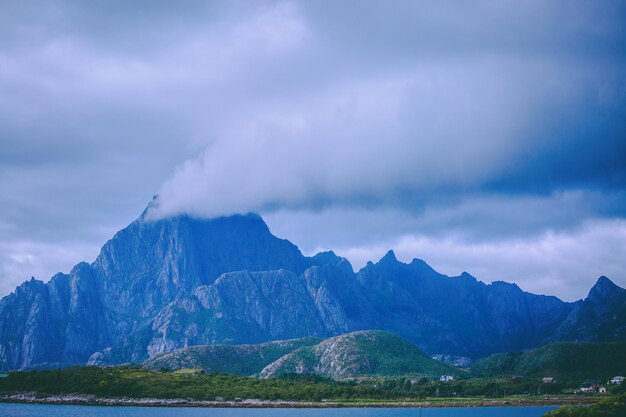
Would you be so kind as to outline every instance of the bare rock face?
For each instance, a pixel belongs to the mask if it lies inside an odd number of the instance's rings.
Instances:
[[[89,358],[86,363],[87,366],[103,366],[113,362],[113,352],[112,348],[108,347],[100,351],[93,353]]]
[[[98,292],[96,279],[89,265],[82,263],[76,266],[69,275],[58,274],[47,284],[33,279],[23,284],[14,292],[0,301],[0,364],[6,369],[22,369],[34,367],[56,367],[85,362],[100,345],[107,342],[108,334],[103,311]]]
[[[183,216],[152,222],[144,214],[103,246],[100,256],[91,264],[79,263],[69,275],[59,273],[46,284],[33,279],[23,284],[0,302],[0,368],[5,369],[23,369],[35,367],[50,367],[86,363],[92,354],[110,347],[115,351],[110,360],[117,362],[141,361],[148,355],[181,347],[193,343],[227,340],[219,327],[212,329],[210,323],[181,323],[180,320],[195,320],[201,316],[208,319],[216,314],[196,311],[200,304],[193,294],[197,287],[213,284],[220,275],[233,271],[270,271],[284,269],[291,274],[300,274],[314,262],[303,256],[295,245],[272,235],[260,217],[252,214],[205,220]],[[201,339],[208,334],[215,334],[211,339]],[[242,328],[234,328],[231,332],[240,332]]]
[[[457,277],[443,276],[418,259],[407,265],[398,261],[391,250],[384,258],[355,273],[348,261],[328,252],[305,258],[293,243],[273,236],[261,218],[253,214],[199,220],[185,215],[151,222],[145,213],[105,244],[94,263],[78,263],[69,274],[56,274],[47,284],[32,278],[0,301],[0,369],[46,368],[88,363],[100,365],[141,361],[166,352],[195,345],[253,343],[310,336],[328,337],[356,330],[381,329],[393,331],[428,352],[475,358],[495,352],[527,349],[554,340],[626,340],[626,292],[603,277],[584,301],[569,304],[556,298],[525,293],[515,285],[499,282],[487,285],[465,273]]]

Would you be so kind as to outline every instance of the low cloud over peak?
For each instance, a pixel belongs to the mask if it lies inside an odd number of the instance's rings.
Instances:
[[[241,118],[235,126],[231,126],[199,156],[183,163],[160,190],[162,201],[157,216],[186,212],[207,216],[272,209],[353,204],[394,205],[401,201],[437,199],[443,193],[455,198],[471,193],[512,194],[525,193],[536,194],[585,187],[618,188],[624,185],[626,162],[620,137],[624,130],[623,122],[616,119],[603,124],[603,118],[611,119],[623,113],[615,101],[606,102],[592,96],[594,91],[599,95],[607,80],[593,68],[573,70],[555,63],[537,63],[492,59],[460,63],[456,68],[434,63],[405,70],[407,75],[329,84],[326,89],[289,102],[268,104]],[[599,142],[597,133],[605,135]]]

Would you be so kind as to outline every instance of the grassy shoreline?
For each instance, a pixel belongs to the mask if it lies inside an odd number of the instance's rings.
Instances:
[[[1,394],[0,402],[11,403],[74,405],[107,406],[177,407],[234,408],[439,408],[462,407],[554,406],[595,404],[600,398],[595,397],[554,396],[537,398],[521,398],[517,397],[503,398],[429,398],[421,400],[396,401],[363,399],[345,400],[307,401],[265,400],[247,399],[235,401],[209,401],[185,399],[143,398],[130,398],[126,397],[108,398],[79,394],[65,394],[40,396],[33,392],[21,393]]]

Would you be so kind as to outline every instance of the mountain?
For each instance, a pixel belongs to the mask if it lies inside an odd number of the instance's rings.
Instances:
[[[228,329],[215,326],[208,331],[217,335],[200,335],[202,324],[188,325],[174,321],[178,309],[203,315],[195,309],[200,304],[193,294],[197,290],[214,283],[226,272],[268,270],[299,274],[316,263],[316,259],[304,257],[295,245],[272,235],[263,220],[257,215],[241,215],[206,220],[180,216],[154,222],[147,219],[146,212],[140,217],[106,243],[93,264],[78,263],[69,274],[58,273],[47,284],[32,278],[0,301],[0,369],[18,369],[36,367],[53,367],[86,362],[94,352],[101,357],[109,357],[122,362],[139,362],[147,356],[192,344],[229,341]],[[184,332],[176,342],[159,336],[161,331],[176,334],[178,326],[185,326]],[[210,288],[223,289],[225,285],[217,284]],[[228,279],[221,279],[221,283],[233,283]],[[301,336],[308,336],[303,328]],[[254,341],[263,341],[259,335]]]
[[[565,320],[557,329],[551,340],[602,341],[626,340],[626,290],[619,287],[606,277],[602,276],[597,281],[590,291],[586,299],[576,302]]]
[[[524,352],[495,354],[477,361],[471,367],[472,373],[479,376],[505,376],[520,375],[541,377],[546,376],[552,376],[558,379],[586,379],[590,378],[604,381],[611,377],[626,374],[626,343],[622,342],[608,343],[584,343],[560,342]]]
[[[189,346],[213,344],[250,344],[312,336],[324,338],[359,330],[380,329],[396,333],[430,354],[445,354],[475,358],[498,352],[523,350],[558,340],[625,340],[625,291],[602,277],[585,300],[570,304],[555,297],[529,294],[513,284],[501,282],[485,284],[466,273],[453,278],[438,273],[418,258],[407,264],[398,261],[392,251],[376,263],[369,263],[356,273],[348,261],[329,251],[307,258],[290,242],[273,236],[260,216],[253,214],[204,219],[184,215],[153,221],[147,211],[105,244],[94,263],[78,263],[69,274],[58,273],[47,284],[32,278],[0,301],[0,369],[47,368],[86,363],[110,364],[143,361],[156,355]]]
[[[376,325],[369,328],[378,328],[392,331],[410,340],[429,353],[440,353],[471,357],[485,356],[490,353],[515,350],[517,346],[536,346],[553,333],[570,311],[570,305],[554,297],[536,295],[524,292],[516,285],[503,282],[496,282],[486,285],[465,272],[457,277],[448,277],[435,271],[423,261],[415,259],[409,264],[400,263],[391,251],[376,264],[370,263],[357,274],[356,278],[376,313],[373,317]]]
[[[172,370],[196,368],[202,369],[207,373],[225,373],[241,375],[249,375],[258,374],[264,367],[285,355],[301,347],[316,345],[322,341],[322,339],[310,337],[306,338],[277,341],[273,341],[260,344],[236,345],[213,345],[193,346],[157,355],[149,359],[143,364],[144,368],[155,370],[167,369]]]
[[[260,377],[267,378],[290,373],[317,373],[335,379],[341,379],[365,376],[419,376],[438,377],[443,374],[456,374],[458,371],[444,364],[432,359],[411,343],[392,333],[381,331],[360,331],[329,338],[314,346],[308,346],[302,347],[282,357],[276,361],[266,366],[260,373]]]

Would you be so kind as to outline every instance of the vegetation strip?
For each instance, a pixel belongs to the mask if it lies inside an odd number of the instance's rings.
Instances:
[[[555,383],[544,384],[538,379],[472,379],[444,382],[412,377],[382,378],[363,378],[339,381],[315,374],[289,374],[266,379],[225,374],[206,374],[190,372],[157,372],[135,367],[76,367],[46,371],[12,372],[0,380],[0,401],[63,404],[222,407],[451,407],[561,405],[592,404],[601,397],[594,395],[572,395]],[[626,387],[618,384],[610,386],[610,394],[619,395]],[[541,387],[541,395],[536,395],[537,387]]]
[[[595,404],[587,407],[583,407],[579,406],[575,407],[562,407],[557,410],[547,413],[544,417],[622,417],[626,415],[626,394],[621,394],[619,395],[603,399]]]
[[[0,396],[0,402],[42,404],[86,405],[107,406],[134,406],[157,407],[205,407],[226,408],[230,407],[247,408],[419,408],[477,407],[530,406],[551,406],[592,404],[596,402],[596,398],[564,397],[549,397],[538,399],[483,399],[479,400],[469,399],[427,399],[423,401],[404,401],[400,402],[386,401],[377,402],[364,400],[347,402],[337,401],[326,401],[320,402],[247,399],[238,401],[208,401],[177,399],[135,398],[104,398],[88,395],[69,394],[61,395],[39,396],[35,393],[15,393]]]

